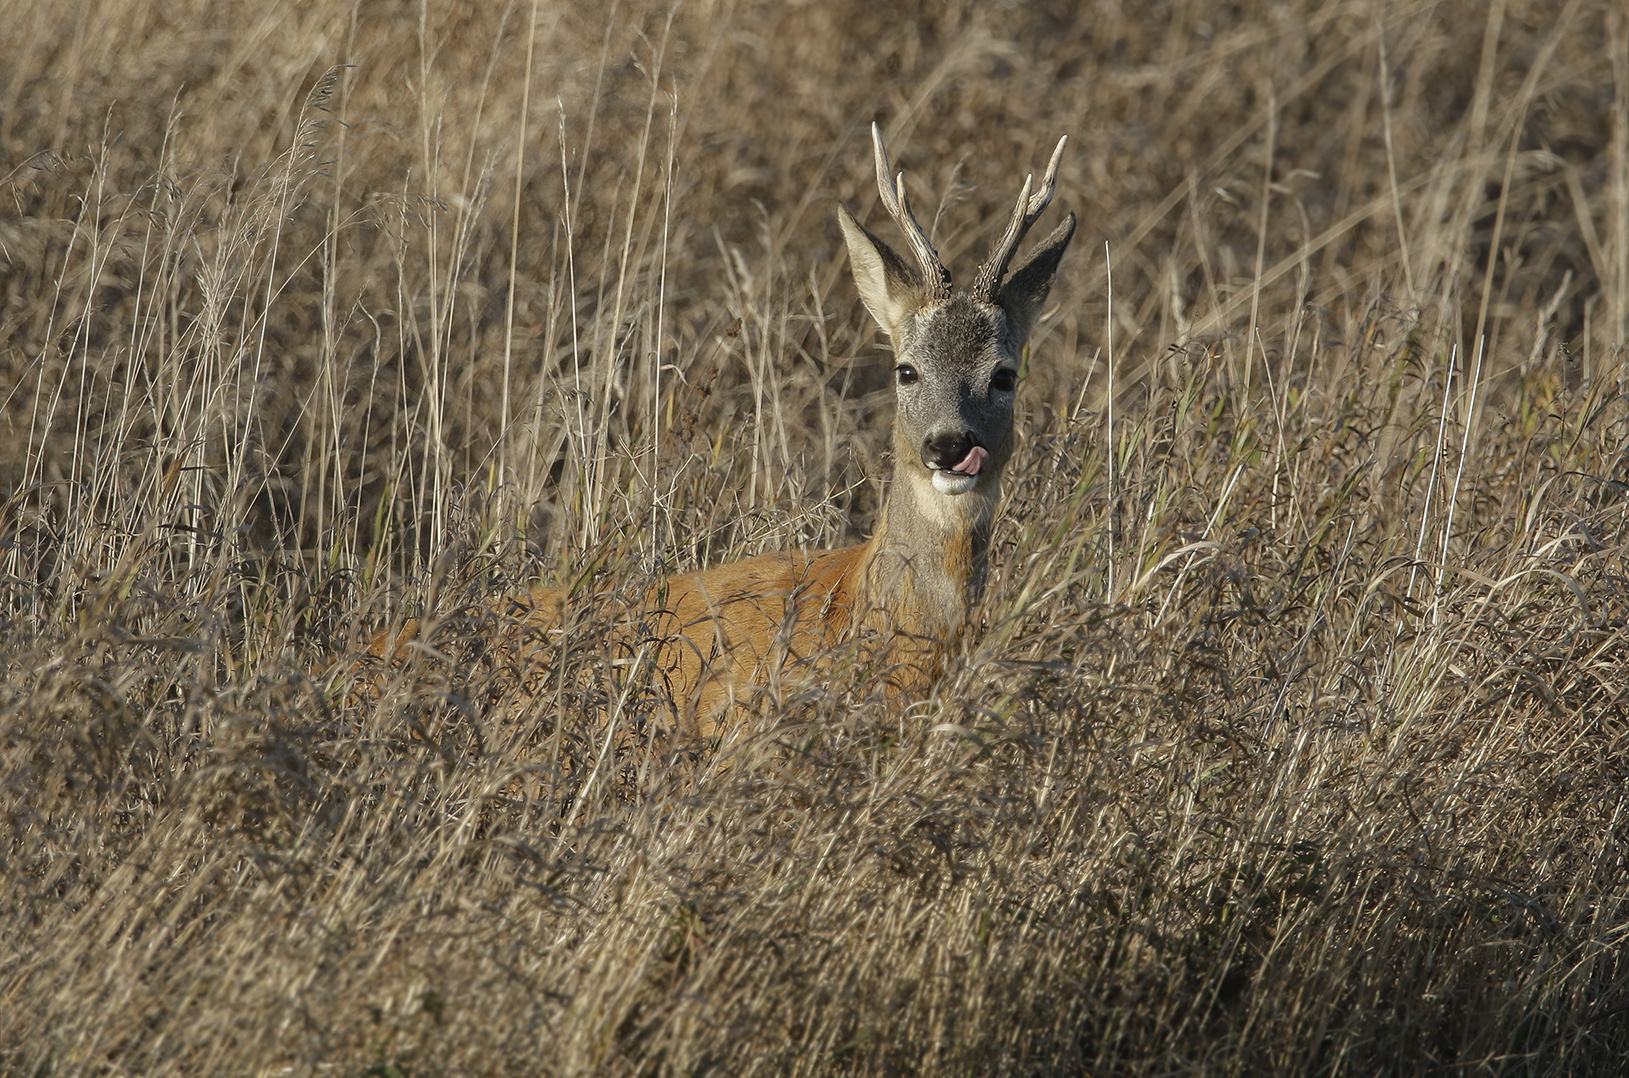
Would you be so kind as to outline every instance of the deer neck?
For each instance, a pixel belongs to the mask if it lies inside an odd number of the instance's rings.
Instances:
[[[943,642],[952,640],[966,624],[970,610],[981,597],[987,573],[989,543],[1001,476],[996,472],[978,490],[954,497],[937,492],[926,475],[897,474],[884,504],[877,529],[867,546],[863,575],[867,608],[885,613],[895,631]]]

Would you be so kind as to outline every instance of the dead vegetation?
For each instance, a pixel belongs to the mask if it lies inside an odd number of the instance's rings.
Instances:
[[[10,5],[0,75],[0,798],[0,1070],[7,1074],[438,1073],[1609,1074],[1629,1052],[1628,580],[1629,26],[1609,2],[1064,5],[685,4],[352,6],[21,2]],[[614,641],[618,604],[657,573],[781,547],[852,542],[871,525],[890,406],[885,363],[845,274],[833,201],[877,221],[865,132],[879,119],[948,264],[966,274],[1010,204],[1013,177],[1070,135],[1057,201],[1083,221],[1019,393],[1023,420],[979,635],[929,701],[894,710],[869,669],[761,700],[763,736],[725,756],[655,735],[650,675]],[[597,590],[552,661],[516,668],[494,641],[504,594],[541,577]],[[424,613],[434,638],[364,693],[348,672],[367,634]]]

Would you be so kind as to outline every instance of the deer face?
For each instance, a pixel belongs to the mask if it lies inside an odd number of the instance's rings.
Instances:
[[[838,210],[858,290],[869,311],[890,337],[894,349],[897,410],[893,436],[896,466],[906,478],[927,479],[938,494],[954,497],[978,491],[992,498],[1012,449],[1014,404],[1020,356],[1075,229],[1072,213],[1004,283],[1007,267],[1024,234],[1049,203],[1064,142],[1059,141],[1040,190],[1031,196],[1031,180],[1026,180],[1007,230],[979,272],[971,292],[953,292],[949,274],[908,208],[902,178],[890,179],[886,152],[876,125],[872,125],[878,181],[884,203],[911,243],[920,270],[913,268],[841,205]]]
[[[1012,449],[1013,413],[1022,343],[1012,346],[1009,320],[1001,307],[977,303],[967,296],[955,296],[949,301],[912,312],[894,329],[896,408],[894,435],[896,468],[921,472],[940,494],[958,496],[982,487],[994,489]]]

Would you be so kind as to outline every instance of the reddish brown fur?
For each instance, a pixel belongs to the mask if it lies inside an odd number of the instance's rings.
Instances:
[[[632,613],[640,637],[652,646],[646,657],[663,678],[679,727],[686,733],[713,739],[736,731],[730,718],[734,705],[747,703],[756,691],[785,679],[796,681],[830,672],[835,650],[860,635],[874,643],[865,658],[887,663],[892,691],[919,689],[937,674],[948,641],[912,614],[913,603],[905,602],[890,609],[871,595],[866,579],[876,579],[876,537],[868,544],[836,550],[768,553],[700,572],[677,574],[659,582]],[[563,625],[570,600],[565,589],[540,587],[500,608],[514,619],[505,636],[508,641],[526,640],[540,650]],[[369,650],[374,656],[405,660],[422,627],[416,618],[395,634],[376,635]],[[961,563],[964,572],[971,568],[971,544],[962,541],[946,551],[946,563]],[[912,594],[906,579],[900,597]]]

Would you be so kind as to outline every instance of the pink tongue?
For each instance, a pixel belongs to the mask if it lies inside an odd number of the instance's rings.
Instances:
[[[956,465],[953,471],[968,475],[977,475],[988,456],[987,450],[982,447],[974,446],[970,450],[967,455],[960,463]]]

